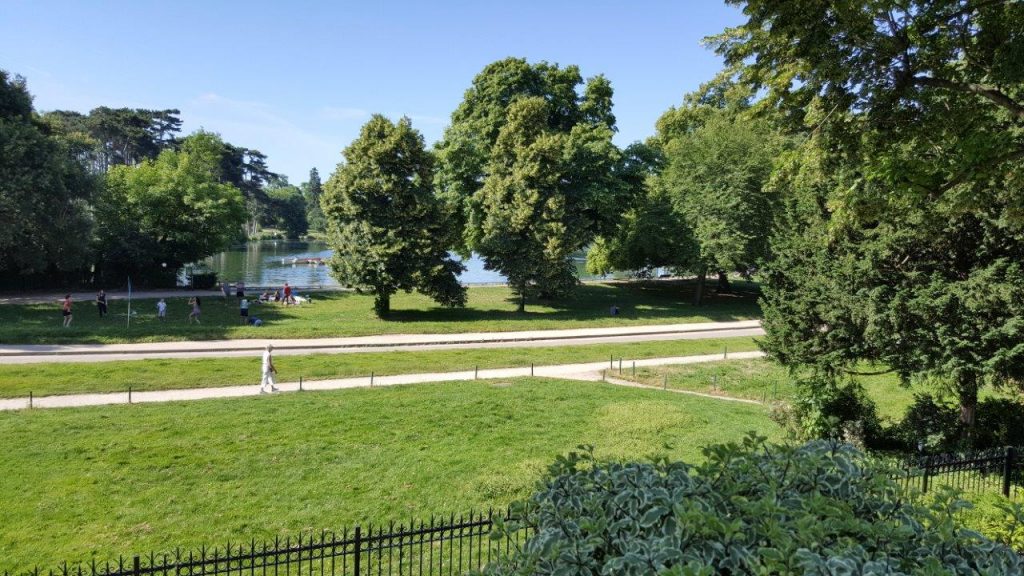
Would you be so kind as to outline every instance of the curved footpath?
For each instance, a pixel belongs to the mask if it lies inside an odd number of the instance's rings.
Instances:
[[[410,384],[538,376],[593,381],[605,380],[618,385],[639,386],[635,383],[606,377],[618,374],[617,369],[609,369],[609,363],[601,361],[589,363],[437,373],[430,373],[308,381],[302,383],[294,382],[277,384],[280,392],[314,391]],[[259,395],[258,381],[252,385],[240,386],[123,393],[59,395],[33,398],[0,399],[0,410],[79,407],[118,404],[164,402],[254,396]],[[763,357],[764,353],[755,351],[724,354],[631,360],[623,366],[625,371],[631,369],[635,362],[636,367],[713,362],[728,359],[746,359]],[[691,394],[725,400],[758,403],[754,401],[719,397],[695,392]],[[672,392],[691,393],[687,391],[672,390]]]
[[[277,355],[289,355],[313,353],[341,353],[414,349],[418,350],[503,347],[563,346],[623,342],[722,338],[764,335],[758,319],[744,321],[654,325],[506,332],[488,332],[441,334],[395,334],[353,337],[306,339],[261,339],[161,342],[157,343],[55,345],[0,345],[0,364],[55,362],[91,362],[156,358],[188,358],[249,356],[262,350],[267,343],[273,343]]]

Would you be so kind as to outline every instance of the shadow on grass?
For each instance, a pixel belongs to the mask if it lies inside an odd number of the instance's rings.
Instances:
[[[640,322],[686,316],[703,318],[709,321],[731,321],[760,316],[760,309],[757,301],[760,294],[757,284],[745,282],[734,283],[732,293],[718,294],[712,289],[707,289],[704,304],[695,307],[692,303],[696,283],[692,280],[655,281],[595,283],[581,285],[573,296],[563,300],[528,299],[525,312],[515,312],[517,301],[511,297],[504,300],[509,308],[475,308],[453,309],[438,307],[416,310],[393,309],[386,321],[399,323],[432,322],[483,322],[498,321],[514,323],[529,323],[541,320],[562,321],[589,321],[608,318],[613,305],[619,308],[618,319]]]

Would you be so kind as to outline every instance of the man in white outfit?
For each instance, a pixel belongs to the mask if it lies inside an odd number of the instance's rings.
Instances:
[[[278,391],[275,380],[276,369],[273,364],[272,357],[273,345],[268,343],[262,357],[262,377],[260,389],[261,394],[267,393],[266,387],[269,385],[270,392]]]

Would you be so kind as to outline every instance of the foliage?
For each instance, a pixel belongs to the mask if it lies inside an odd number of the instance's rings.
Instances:
[[[265,190],[267,201],[264,211],[263,224],[278,228],[283,230],[286,238],[299,238],[308,231],[307,211],[306,198],[298,187],[288,185],[284,178],[273,181]]]
[[[75,159],[73,143],[51,133],[47,126],[36,119],[24,79],[10,76],[0,69],[0,223],[0,275],[46,274],[57,277],[86,268],[92,223],[89,206],[96,189],[96,182]]]
[[[986,537],[1009,547],[1019,552],[1024,551],[1024,505],[1008,500],[1000,494],[986,494],[972,497],[971,501],[973,506],[964,512],[963,522],[975,529]]]
[[[484,571],[488,574],[667,574],[690,575],[734,574],[986,574],[1010,574],[1024,569],[1024,562],[1011,550],[962,527],[955,514],[964,505],[948,499],[926,505],[907,500],[889,470],[847,445],[818,440],[798,447],[774,446],[751,434],[740,444],[723,444],[704,448],[706,462],[695,466],[661,459],[650,464],[597,461],[589,452],[558,458],[532,498],[513,507],[513,521],[500,527],[495,537],[524,523],[536,531],[522,549]]]
[[[1024,446],[1024,407],[1017,399],[997,398],[985,398],[979,402],[977,421],[969,445],[965,445],[964,426],[959,420],[959,410],[955,403],[945,402],[929,394],[918,394],[896,429],[898,437],[906,448],[942,453],[959,451],[970,448],[975,449],[998,448],[1008,446]]]
[[[797,381],[797,392],[790,407],[777,406],[773,411],[773,418],[794,438],[801,440],[822,438],[845,442],[862,447],[879,448],[883,438],[881,422],[877,414],[875,402],[869,397],[861,384],[851,380],[839,383],[832,380],[817,381],[812,378]]]
[[[766,94],[756,107],[805,137],[801,149],[785,157],[773,183],[788,202],[773,247],[775,258],[765,275],[766,351],[790,366],[813,366],[824,374],[839,375],[865,359],[890,366],[905,380],[925,381],[956,395],[966,432],[971,435],[981,387],[1013,387],[1024,381],[1024,269],[1024,108],[1020,101],[1024,87],[1024,4],[1017,2],[894,2],[784,3],[753,0],[741,2],[749,21],[710,40],[743,84]]]
[[[309,176],[309,180],[301,186],[302,192],[305,200],[306,210],[306,217],[309,231],[313,232],[322,233],[326,231],[326,220],[321,205],[322,187],[320,177],[316,168],[311,168]]]
[[[416,289],[446,307],[460,307],[466,304],[466,292],[457,277],[465,268],[448,254],[441,206],[432,194],[433,159],[425,149],[422,136],[413,128],[407,117],[395,124],[380,115],[376,115],[362,127],[360,135],[344,152],[345,160],[326,183],[322,204],[329,224],[330,241],[335,253],[331,261],[332,271],[342,284],[370,291],[375,295],[375,311],[380,318],[390,313],[390,296],[400,290],[409,291]]]
[[[528,295],[563,296],[572,290],[577,280],[569,256],[589,244],[597,234],[610,230],[628,192],[623,155],[611,142],[615,120],[611,112],[612,87],[601,75],[588,80],[581,96],[576,89],[584,82],[576,66],[563,68],[545,63],[530,65],[525,60],[509,58],[491,64],[475,77],[437,149],[439,167],[435,181],[440,198],[445,202],[452,229],[464,231],[459,241],[464,251],[475,250],[483,256],[487,267],[505,273],[523,306]]]
[[[161,151],[175,147],[178,143],[175,136],[180,130],[182,122],[177,109],[155,110],[122,108],[114,109],[104,106],[93,109],[86,115],[72,111],[55,111],[44,114],[42,120],[52,127],[55,132],[71,139],[77,139],[85,144],[79,151],[78,159],[95,173],[103,173],[116,165],[134,165],[146,159],[155,159]]]
[[[114,270],[131,274],[139,278],[153,278],[166,268],[172,271],[223,249],[235,236],[244,219],[243,198],[234,186],[220,183],[218,165],[224,144],[217,135],[198,131],[184,140],[179,151],[165,150],[154,161],[144,161],[136,166],[115,166],[107,174],[105,188],[96,205],[99,260],[109,273]]]

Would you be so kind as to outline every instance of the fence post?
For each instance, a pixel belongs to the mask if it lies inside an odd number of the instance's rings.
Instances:
[[[530,376],[533,377],[534,375],[534,365],[535,364],[531,363],[530,372]]]
[[[361,530],[358,524],[355,528],[354,537],[354,548],[355,552],[354,565],[354,574],[358,576],[360,573],[361,542]]]
[[[303,380],[301,375],[300,374],[299,381],[299,391],[303,391]]]
[[[667,371],[664,375],[663,373],[663,390],[667,390]]]
[[[614,358],[612,353],[610,356],[609,365],[609,369],[614,369]]]
[[[374,373],[375,372],[371,371],[370,380],[370,387],[373,387],[374,381]]]
[[[619,375],[623,374],[622,373],[622,357],[620,357],[618,369]]]
[[[922,479],[922,493],[927,493],[928,489],[928,481],[930,465],[930,457],[925,457],[924,460]]]
[[[478,379],[478,366],[477,364],[474,368],[474,380]]]
[[[636,375],[636,361],[633,361],[632,364],[632,375],[635,379]]]
[[[33,393],[34,392],[30,391],[29,398],[29,407],[30,409],[33,408]]]
[[[132,388],[130,385],[128,388],[128,404],[132,404]]]
[[[141,573],[141,564],[139,556],[134,556],[133,563],[133,574],[137,576]]]
[[[1015,453],[1014,448],[1007,446],[1005,450],[1002,491],[1004,497],[1010,497],[1011,478]]]

